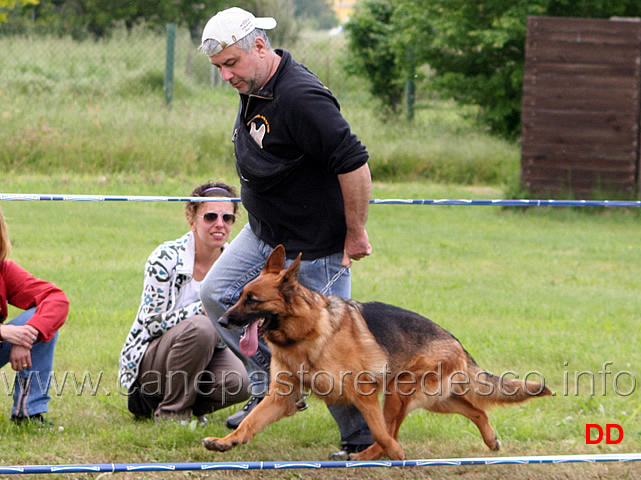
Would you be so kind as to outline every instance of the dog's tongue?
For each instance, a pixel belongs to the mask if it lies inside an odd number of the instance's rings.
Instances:
[[[253,356],[256,354],[258,347],[258,321],[255,321],[246,327],[244,335],[240,340],[239,346],[242,353],[246,356]]]

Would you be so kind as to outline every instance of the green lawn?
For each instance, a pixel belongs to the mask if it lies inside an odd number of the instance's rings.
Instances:
[[[491,412],[491,421],[503,443],[502,456],[641,452],[641,404],[636,382],[640,375],[641,251],[639,217],[637,210],[586,210],[562,208],[501,209],[496,207],[375,205],[371,207],[368,226],[374,254],[353,266],[353,297],[361,301],[378,300],[415,310],[434,320],[456,335],[481,366],[496,374],[541,375],[557,396]],[[250,444],[224,454],[209,453],[200,444],[201,437],[225,435],[223,420],[234,408],[212,414],[207,430],[132,421],[116,383],[119,352],[137,310],[142,283],[142,270],[147,256],[161,241],[176,238],[186,231],[182,204],[123,202],[4,202],[0,204],[9,224],[14,249],[11,257],[35,274],[59,284],[71,299],[71,312],[59,338],[54,370],[60,383],[67,374],[67,382],[51,401],[49,418],[65,431],[42,432],[15,428],[8,420],[12,371],[7,365],[0,372],[0,464],[17,464],[235,461],[248,460],[322,460],[338,446],[338,431],[324,405],[313,399],[308,410],[269,427]],[[400,470],[378,469],[273,472],[209,473],[210,478],[262,477],[321,478],[449,478],[452,474],[467,478],[635,478],[641,470],[639,464],[416,468]],[[145,179],[131,175],[57,175],[17,175],[0,179],[0,192],[186,195],[194,185],[209,178],[159,176]],[[412,413],[401,429],[400,440],[410,458],[494,456],[483,444],[477,429],[464,417],[435,415],[420,411]],[[427,183],[375,183],[373,198],[502,198],[499,189],[488,187],[446,186]],[[622,425],[625,439],[617,445],[585,445],[586,423]],[[196,477],[196,473],[149,473],[145,478]],[[97,478],[93,475],[68,474],[64,478]],[[138,478],[136,474],[119,474],[124,478]],[[222,180],[237,183],[232,174]],[[234,232],[246,222],[243,215]]]

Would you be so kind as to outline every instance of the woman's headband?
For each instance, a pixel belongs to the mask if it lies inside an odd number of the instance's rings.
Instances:
[[[212,191],[217,190],[224,192],[228,194],[231,194],[231,192],[225,188],[216,186],[205,189],[203,192],[203,195]]]

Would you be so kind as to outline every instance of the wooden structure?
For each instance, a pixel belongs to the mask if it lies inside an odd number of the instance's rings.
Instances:
[[[634,198],[639,194],[640,180],[641,64],[641,22],[637,19],[593,19],[542,17],[529,17],[528,24],[522,106],[522,152],[521,175],[524,186],[530,194],[572,196],[576,198],[589,198],[599,192]]]

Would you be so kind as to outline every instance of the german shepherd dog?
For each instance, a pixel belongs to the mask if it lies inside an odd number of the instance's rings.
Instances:
[[[223,452],[249,441],[266,426],[297,412],[297,404],[310,390],[329,404],[342,402],[355,405],[362,413],[376,442],[364,451],[349,456],[354,460],[374,460],[384,456],[395,461],[405,459],[404,451],[397,440],[401,423],[416,407],[439,413],[458,413],[470,419],[478,428],[486,445],[492,450],[499,450],[500,444],[490,423],[485,408],[489,406],[522,402],[534,397],[552,395],[544,384],[498,377],[481,369],[456,338],[435,323],[415,313],[381,303],[360,303],[312,291],[299,284],[300,256],[285,270],[285,248],[281,244],[273,250],[260,275],[244,288],[238,302],[218,320],[226,328],[246,328],[241,349],[253,355],[257,347],[258,335],[262,334],[272,350],[271,381],[268,394],[242,422],[234,432],[221,439],[209,437],[202,440],[206,448]],[[382,391],[384,395],[383,413],[379,407],[378,396]]]

